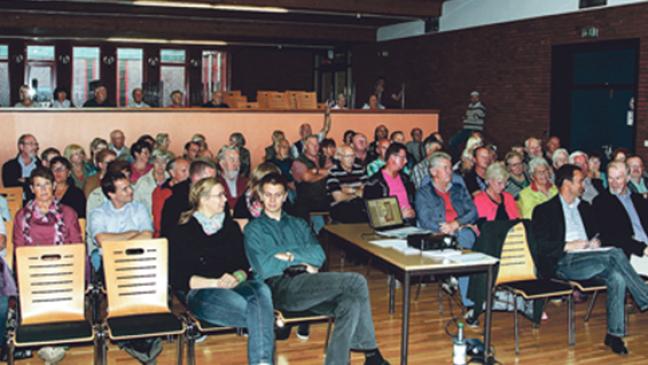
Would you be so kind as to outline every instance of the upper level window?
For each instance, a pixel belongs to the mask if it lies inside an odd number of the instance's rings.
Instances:
[[[54,96],[52,94],[56,84],[56,67],[54,46],[44,45],[29,45],[27,48],[27,57],[25,79],[25,83],[33,89],[34,101],[41,106],[48,106]]]
[[[185,50],[177,49],[162,49],[160,55],[160,73],[161,93],[162,105],[167,106],[171,105],[170,95],[173,91],[180,90],[184,95],[184,104],[188,99],[187,95],[186,74],[186,54]]]
[[[579,8],[584,9],[582,8],[587,8],[607,5],[607,0],[580,0]]]
[[[100,51],[99,47],[73,47],[73,58],[72,67],[73,65],[72,100],[76,106],[82,106],[89,98],[90,100],[91,83],[100,81],[100,69],[99,65],[100,57]]]
[[[224,91],[228,90],[228,61],[226,52],[218,51],[203,51],[202,60],[202,73],[203,95],[203,102],[208,102],[211,98],[211,93],[214,91]]]
[[[8,45],[0,45],[0,106],[5,107],[10,106],[10,87],[9,78],[8,55]]]
[[[131,101],[133,89],[142,87],[143,63],[143,50],[135,48],[118,48],[117,53],[117,107],[128,107]]]

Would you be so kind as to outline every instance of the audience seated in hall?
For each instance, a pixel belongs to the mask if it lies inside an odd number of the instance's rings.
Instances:
[[[212,160],[214,159],[214,155],[210,149],[209,148],[207,143],[206,138],[203,134],[197,133],[192,136],[191,141],[198,143],[199,147],[198,159],[199,158],[200,158]]]
[[[144,141],[138,141],[131,146],[131,154],[132,158],[130,178],[132,184],[135,184],[138,180],[149,172],[153,169],[153,165],[149,162],[151,155],[152,146]]]
[[[412,181],[417,189],[421,187],[425,179],[428,178],[429,180],[429,157],[434,153],[443,149],[443,144],[434,137],[428,137],[422,144],[424,154],[424,158],[413,167],[411,175]]]
[[[330,215],[333,220],[342,223],[358,223],[367,221],[367,217],[363,198],[364,186],[367,180],[367,177],[363,168],[359,164],[354,163],[355,155],[352,148],[347,145],[343,145],[337,148],[336,156],[338,161],[331,169],[326,181],[327,192],[330,197]]]
[[[51,171],[54,177],[54,197],[62,204],[71,207],[76,213],[79,218],[86,218],[86,198],[82,190],[77,187],[73,182],[70,176],[71,170],[71,164],[65,157],[59,156],[51,160]]]
[[[607,165],[607,176],[609,184],[609,189],[602,192],[594,199],[593,206],[601,241],[603,246],[613,246],[621,248],[628,257],[632,254],[640,257],[645,255],[648,251],[648,205],[642,195],[631,192],[628,186],[629,169],[625,163],[618,161],[613,161]]]
[[[645,198],[648,193],[648,181],[645,175],[645,169],[643,160],[639,155],[634,155],[627,158],[626,162],[630,171],[629,174],[629,180],[628,187],[632,192],[640,194]]]
[[[529,174],[531,177],[531,181],[530,185],[520,191],[518,202],[518,206],[521,214],[524,219],[531,219],[535,207],[545,202],[557,194],[558,190],[551,179],[550,167],[544,158],[534,158],[529,163]]]
[[[100,186],[100,182],[103,177],[107,173],[108,164],[116,159],[116,153],[109,149],[105,149],[98,152],[95,156],[95,162],[98,169],[97,173],[87,178],[84,188],[84,195],[88,198],[92,192]]]
[[[313,134],[311,125],[307,123],[300,125],[299,130],[300,140],[294,143],[291,147],[291,154],[294,159],[298,159],[305,149],[306,139],[312,136],[316,136],[319,144],[325,139],[329,132],[331,128],[331,124],[330,107],[327,106],[324,117],[324,121],[322,129],[316,134]]]
[[[332,106],[331,109],[336,110],[344,110],[348,109],[347,106],[346,98],[345,94],[341,93],[339,94],[338,94],[336,99],[335,101],[335,105]]]
[[[275,144],[275,151],[272,158],[265,160],[277,166],[280,170],[282,175],[287,179],[289,186],[290,192],[295,193],[296,188],[294,179],[291,171],[294,160],[291,156],[290,151],[290,144],[287,139],[283,138],[277,140]],[[294,201],[294,195],[292,200]]]
[[[397,199],[404,218],[409,221],[413,221],[416,217],[416,212],[414,208],[415,189],[408,176],[403,170],[407,162],[406,151],[405,145],[398,143],[392,143],[385,153],[386,163],[378,172],[369,178],[364,188],[363,197],[366,199],[371,199],[391,196],[395,196]]]
[[[487,169],[493,161],[492,160],[491,150],[485,146],[479,146],[473,150],[474,165],[470,171],[463,176],[468,190],[473,196],[486,189],[485,173]]]
[[[240,155],[237,147],[227,145],[222,147],[218,153],[218,162],[220,169],[220,173],[217,177],[217,180],[223,185],[227,199],[228,209],[233,210],[236,206],[239,199],[244,193],[248,182],[248,178],[240,174]]]
[[[210,100],[206,103],[202,105],[202,107],[211,108],[229,108],[229,105],[224,102],[224,96],[222,91],[213,91],[211,95],[211,100]]]
[[[308,221],[310,211],[328,211],[328,201],[326,195],[326,178],[332,165],[326,165],[326,161],[323,157],[319,155],[319,137],[316,135],[310,135],[304,139],[305,146],[303,151],[299,157],[292,163],[291,172],[296,184],[297,198],[295,205],[295,215]]]
[[[275,151],[276,145],[279,140],[286,139],[285,136],[284,132],[280,130],[275,130],[272,134],[272,144],[264,148],[265,153],[264,157],[264,161],[268,161],[274,158],[275,156]],[[290,150],[290,145],[289,148]]]
[[[53,97],[51,108],[64,109],[71,108],[75,107],[73,103],[69,100],[69,93],[66,89],[61,87],[54,88]]]
[[[18,140],[18,155],[14,158],[4,163],[2,167],[2,179],[4,187],[23,187],[23,201],[28,201],[33,197],[28,180],[31,172],[41,165],[38,155],[39,146],[38,142],[34,136],[30,134],[22,134]]]
[[[172,187],[188,179],[189,175],[189,170],[190,162],[183,158],[179,157],[168,162],[166,166],[166,173],[170,176],[162,185],[155,187],[152,193],[152,205],[151,203],[154,232],[154,237],[160,237],[162,214],[163,207],[166,201],[172,194]]]
[[[42,152],[40,156],[41,166],[46,168],[50,168],[50,162],[52,159],[61,155],[60,151],[57,149],[52,147],[48,147],[50,148],[47,148]]]
[[[326,259],[324,252],[308,224],[303,220],[285,213],[282,209],[282,204],[287,200],[287,186],[284,178],[277,174],[268,174],[260,182],[260,197],[264,207],[260,217],[249,222],[244,231],[246,253],[256,278],[267,283],[273,294],[274,306],[279,309],[292,312],[309,310],[319,314],[335,316],[335,326],[326,352],[325,365],[348,364],[351,349],[365,353],[365,365],[389,365],[379,352],[373,324],[369,294],[366,279],[358,273],[318,272]],[[301,265],[303,272],[295,276],[285,275],[284,271],[294,265]]]
[[[170,100],[170,104],[167,106],[170,108],[184,108],[185,106],[185,97],[183,92],[179,90],[173,90],[169,96]]]
[[[477,209],[478,217],[487,221],[502,220],[512,220],[520,218],[519,209],[513,196],[504,190],[509,179],[509,173],[507,172],[503,162],[495,162],[489,166],[486,172],[485,177],[487,188],[483,191],[478,192],[474,197],[474,203]]]
[[[33,99],[31,88],[27,85],[22,85],[19,89],[19,101],[14,106],[14,108],[33,108],[37,107]]]
[[[356,134],[357,133],[353,130],[346,130],[343,135],[342,144],[346,144],[347,145],[352,146],[353,142],[353,138]]]
[[[184,152],[182,157],[190,162],[195,160],[199,158],[200,150],[200,144],[191,140],[184,145]]]
[[[233,217],[240,219],[253,219],[259,217],[263,208],[259,195],[258,187],[259,183],[263,177],[271,173],[282,174],[281,170],[274,164],[268,161],[266,161],[258,165],[252,172],[245,191],[237,202],[237,204],[233,209]],[[284,209],[290,204],[290,201],[286,201]]]
[[[152,155],[153,164],[151,170],[143,176],[133,185],[134,195],[134,200],[143,203],[152,216],[152,205],[153,193],[155,189],[165,183],[169,177],[168,173],[166,172],[166,168],[169,161],[167,158],[168,155],[163,153],[156,149]]]
[[[107,201],[107,196],[102,192],[101,185],[96,188],[88,195],[86,205],[86,211],[88,215],[96,208],[100,206]],[[112,174],[121,173],[127,176],[131,175],[130,174],[130,165],[126,161],[120,160],[115,160],[108,163],[106,173],[105,172],[104,177],[108,174]]]
[[[589,158],[587,154],[581,151],[575,151],[570,154],[569,163],[578,166],[584,175],[583,186],[584,190],[580,198],[591,204],[597,195],[605,190],[604,185],[601,179],[591,177],[589,167]]]
[[[160,232],[160,237],[168,237],[171,232],[178,224],[181,213],[189,209],[189,194],[191,185],[204,178],[211,177],[216,177],[217,173],[216,166],[211,162],[206,160],[198,159],[191,162],[189,169],[189,179],[177,183],[171,187],[171,195],[166,200],[162,209]]]
[[[381,104],[380,103],[378,98],[375,94],[371,94],[373,95],[370,95],[367,102],[363,105],[362,109],[365,110],[370,110],[374,111],[379,110],[384,110],[385,106]]]
[[[175,154],[169,150],[169,148],[171,141],[170,137],[168,133],[157,133],[155,139],[154,150],[152,151],[152,155],[155,151],[159,151],[158,153],[166,156],[166,159],[169,161],[175,159]]]
[[[520,192],[525,188],[530,185],[531,181],[525,169],[525,166],[523,160],[523,156],[516,152],[511,151],[506,154],[505,159],[504,159],[509,176],[505,190],[512,195],[518,201]]]
[[[146,103],[143,101],[144,97],[144,94],[142,89],[138,87],[136,87],[131,91],[132,98],[129,102],[128,107],[133,108],[149,108],[150,106]]]
[[[186,304],[193,315],[200,319],[209,323],[247,329],[248,339],[248,363],[253,364],[273,364],[274,348],[274,310],[270,288],[258,277],[248,276],[249,264],[246,256],[241,228],[231,217],[226,206],[227,199],[224,186],[214,178],[205,178],[194,184],[191,188],[189,205],[193,208],[182,213],[179,225],[173,229],[169,238],[169,277],[171,287]]]
[[[368,151],[369,156],[368,159],[367,164],[379,156],[378,151],[377,153],[378,141],[384,139],[388,139],[389,135],[389,132],[386,126],[381,124],[374,128],[374,137],[373,141],[369,144]]]
[[[104,139],[99,137],[95,137],[91,142],[89,146],[90,154],[90,161],[89,161],[92,165],[96,173],[99,170],[97,164],[96,157],[99,151],[106,149],[110,149],[108,142]]]
[[[472,198],[465,186],[453,181],[452,163],[450,155],[444,152],[437,152],[430,157],[429,173],[432,178],[430,182],[419,189],[416,193],[416,203],[417,225],[433,232],[456,236],[459,245],[463,248],[468,249],[472,248],[476,239],[476,234],[472,225],[476,222],[478,217],[476,208]],[[461,276],[459,280],[459,287],[463,304],[467,307],[472,306],[472,301],[467,297],[468,283],[468,276]]]
[[[420,162],[424,158],[423,151],[423,131],[419,128],[413,128],[410,133],[412,140],[406,143],[406,145],[408,152],[413,158],[413,163],[415,164]]]
[[[335,140],[331,138],[326,138],[320,142],[320,150],[319,154],[325,159],[325,165],[333,165],[337,163],[336,154],[337,146]]]
[[[553,153],[550,160],[548,161],[551,161],[551,167],[553,168],[553,172],[557,171],[559,168],[568,163],[569,163],[569,152],[564,148],[557,148]]]
[[[351,145],[353,148],[355,156],[355,163],[362,166],[364,169],[371,162],[370,158],[368,142],[367,138],[364,134],[360,133],[355,133],[352,137],[352,141]]]
[[[532,224],[534,235],[537,241],[537,267],[541,277],[546,278],[557,277],[564,280],[579,280],[596,279],[602,281],[607,287],[607,333],[603,343],[619,355],[628,353],[622,338],[626,335],[625,310],[626,291],[629,291],[635,303],[642,312],[648,309],[648,285],[644,282],[630,265],[629,261],[621,249],[616,248],[606,251],[592,250],[601,246],[601,241],[596,237],[600,231],[588,202],[579,198],[583,191],[583,186],[586,175],[575,165],[568,164],[561,167],[556,174],[556,181],[559,191],[559,195],[536,207],[533,213]],[[577,250],[586,252],[573,252]]]
[[[377,154],[377,158],[375,159],[366,166],[366,173],[368,177],[370,177],[377,173],[381,169],[385,166],[386,162],[386,152],[391,144],[390,140],[386,139],[381,139],[377,144],[376,148]]]
[[[561,148],[561,142],[560,138],[554,135],[555,136],[550,136],[547,140],[545,144],[545,151],[544,149],[545,156],[544,156],[547,161],[552,161],[555,151]]]
[[[108,91],[105,85],[100,83],[100,84],[95,85],[94,92],[94,97],[86,101],[83,105],[84,108],[103,108],[116,107],[108,98]]]
[[[532,159],[537,157],[540,158],[545,158],[544,154],[542,150],[542,143],[540,139],[533,137],[531,137],[526,139],[524,143],[525,155],[525,162],[528,163]]]
[[[245,147],[246,143],[246,140],[243,134],[239,132],[235,132],[230,135],[229,140],[229,145],[238,148],[239,153],[240,167],[240,174],[245,177],[249,177],[250,173],[251,165],[251,155],[249,150]]]

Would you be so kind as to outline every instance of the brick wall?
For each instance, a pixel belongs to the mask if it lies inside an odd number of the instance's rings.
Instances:
[[[551,88],[551,46],[624,39],[640,39],[639,85],[637,99],[636,151],[648,158],[648,148],[643,148],[643,141],[648,138],[648,20],[648,4],[639,4],[494,25],[369,45],[353,47],[353,72],[358,94],[357,101],[365,100],[371,89],[371,84],[379,74],[387,79],[387,91],[397,89],[401,81],[407,84],[406,100],[408,108],[438,108],[441,112],[440,124],[442,133],[447,136],[460,128],[470,91],[478,89],[488,110],[486,133],[505,149],[531,135],[541,136],[549,129]],[[580,29],[587,26],[599,27],[599,38],[592,40],[580,38]]]

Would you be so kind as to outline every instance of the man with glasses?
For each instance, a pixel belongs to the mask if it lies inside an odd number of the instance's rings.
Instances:
[[[362,198],[365,184],[367,179],[363,167],[355,162],[355,154],[353,148],[347,145],[342,145],[336,149],[336,157],[339,162],[331,169],[326,181],[327,192],[331,198],[330,212],[332,220],[343,223],[355,223],[364,222],[367,220],[365,212],[364,203]]]
[[[32,196],[27,181],[32,171],[37,167],[41,165],[38,155],[39,146],[38,142],[34,136],[30,134],[22,134],[18,140],[18,155],[14,158],[4,163],[2,167],[2,178],[4,187],[23,187],[23,200],[26,201],[30,200]]]

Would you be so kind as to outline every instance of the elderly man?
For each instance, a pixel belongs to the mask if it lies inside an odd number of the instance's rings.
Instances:
[[[39,143],[32,134],[24,134],[19,137],[17,145],[18,147],[18,155],[14,158],[4,163],[2,167],[2,173],[3,185],[6,187],[11,187],[22,186],[25,192],[29,192],[27,181],[32,171],[42,164],[38,158]]]
[[[575,165],[580,168],[584,175],[583,186],[584,186],[584,190],[581,196],[582,199],[591,204],[597,195],[605,190],[602,180],[589,177],[589,158],[587,154],[581,151],[574,151],[569,157],[569,163]]]
[[[415,189],[408,176],[403,170],[407,163],[407,155],[405,145],[398,143],[392,143],[385,153],[386,164],[368,180],[364,190],[363,198],[368,199],[372,199],[390,196],[394,196],[397,198],[402,214],[404,218],[411,221],[416,218],[416,213],[414,209],[414,201]]]
[[[615,248],[606,251],[594,250],[602,244],[596,237],[601,225],[596,225],[596,220],[588,203],[580,199],[583,189],[585,174],[575,165],[568,164],[561,167],[556,174],[556,181],[559,191],[557,196],[536,207],[533,213],[532,225],[537,247],[537,266],[541,277],[550,278],[555,276],[564,280],[582,280],[597,279],[607,285],[607,333],[603,343],[618,354],[628,354],[622,338],[626,333],[624,314],[626,291],[629,291],[640,310],[644,311],[648,309],[648,287],[635,271],[621,249]]]
[[[131,157],[130,149],[126,146],[125,141],[125,135],[121,130],[117,129],[118,130],[113,130],[110,134],[110,140],[109,149],[115,152],[117,156],[117,159],[129,161]]]
[[[422,154],[423,140],[423,133],[422,129],[417,127],[412,129],[410,135],[411,133],[412,140],[406,144],[407,149],[409,154],[414,157],[413,163],[419,163],[423,158]]]
[[[134,200],[143,203],[152,217],[152,195],[154,190],[165,182],[169,178],[169,174],[166,172],[166,168],[169,161],[168,155],[159,150],[155,150],[152,155],[153,163],[153,168],[143,176],[137,180],[133,188],[134,190]]]
[[[424,181],[429,178],[429,170],[430,156],[436,152],[441,150],[443,147],[442,143],[434,137],[428,137],[424,143],[425,157],[422,161],[415,165],[412,171],[411,177],[414,184],[417,190],[424,185]]]
[[[313,134],[311,125],[308,123],[301,124],[299,128],[300,140],[294,143],[291,147],[291,156],[295,159],[299,158],[299,157],[304,151],[306,140],[309,136],[316,136],[318,143],[322,141],[327,135],[330,130],[331,126],[331,121],[330,108],[331,107],[327,106],[324,117],[324,121],[322,129],[317,134]]]
[[[302,153],[293,163],[291,169],[291,173],[296,183],[297,195],[297,200],[295,204],[295,215],[308,221],[310,211],[324,211],[328,209],[328,203],[326,195],[326,178],[329,174],[330,165],[325,165],[326,161],[319,154],[319,137],[315,135],[311,135],[305,138],[305,147]]]
[[[542,148],[541,140],[535,137],[531,137],[526,139],[524,143],[525,155],[525,161],[527,162],[536,157],[544,158]]]
[[[631,192],[642,194],[645,198],[648,193],[648,183],[647,179],[644,175],[645,168],[643,161],[641,157],[637,155],[627,158],[626,162],[630,171],[629,175],[630,179],[628,186]]]
[[[360,133],[356,133],[352,138],[352,146],[354,151],[355,157],[355,163],[363,167],[363,168],[367,166],[370,161],[368,148],[368,139],[364,134]]]
[[[476,235],[471,226],[478,220],[477,210],[467,189],[462,185],[453,181],[452,163],[450,155],[444,152],[436,152],[430,156],[429,172],[431,177],[431,182],[419,188],[416,194],[415,204],[417,213],[417,226],[436,232],[456,236],[460,246],[468,249],[472,247],[476,239]],[[459,277],[459,286],[463,303],[467,308],[473,305],[472,301],[467,297],[468,283],[468,276]]]
[[[485,190],[487,186],[485,179],[486,170],[492,162],[492,154],[490,148],[483,146],[479,146],[473,150],[474,164],[472,168],[464,177],[467,189],[473,196],[481,191]]]
[[[631,254],[642,256],[648,253],[648,206],[641,195],[631,192],[628,187],[629,175],[629,169],[623,162],[613,161],[607,166],[607,178],[609,186],[609,191],[604,191],[594,199],[593,206],[599,229],[601,242],[605,246],[615,246],[621,248],[629,258]]]
[[[170,176],[163,184],[155,188],[152,194],[152,209],[154,232],[154,237],[160,237],[162,214],[165,201],[172,195],[172,187],[188,179],[189,175],[189,161],[179,157],[169,162],[166,167],[167,174]]]
[[[317,313],[335,316],[335,325],[331,340],[326,351],[325,365],[349,364],[349,354],[351,349],[365,353],[365,365],[389,365],[379,352],[372,319],[370,300],[366,279],[358,273],[318,272],[326,258],[321,246],[306,222],[283,211],[282,207],[287,198],[287,182],[281,174],[272,173],[265,176],[260,182],[260,198],[264,209],[260,216],[246,225],[244,234],[246,254],[257,279],[265,281],[273,292],[274,307],[289,311],[303,311],[310,310]],[[286,274],[286,270],[294,272],[290,275]]]
[[[243,196],[246,190],[248,182],[248,179],[240,174],[240,157],[238,148],[234,146],[223,146],[218,153],[218,161],[220,168],[220,175],[216,178],[224,185],[228,206],[230,210],[233,210],[236,206],[238,199]]]
[[[365,212],[364,202],[362,198],[365,184],[367,180],[364,170],[360,165],[354,163],[355,157],[354,151],[350,146],[342,145],[336,149],[336,159],[340,162],[331,169],[326,181],[327,192],[331,198],[330,210],[331,218],[336,221],[343,223],[354,223],[365,222],[367,219]]]
[[[186,211],[190,208],[189,203],[189,193],[192,184],[204,178],[211,177],[216,177],[217,173],[216,166],[211,162],[206,160],[198,159],[191,162],[189,170],[189,179],[176,184],[171,188],[172,192],[171,196],[165,201],[162,210],[160,229],[160,235],[167,238],[171,232],[178,226],[178,222],[182,212]]]
[[[129,103],[128,107],[135,108],[149,108],[150,106],[146,103],[143,101],[144,95],[142,88],[137,87],[132,90],[132,98]]]
[[[102,108],[113,107],[115,106],[112,102],[108,100],[108,94],[107,87],[103,84],[96,84],[94,91],[94,98],[86,101],[83,105],[84,108]]]
[[[213,91],[211,100],[206,103],[202,105],[202,107],[213,108],[229,108],[229,105],[224,102],[224,95],[222,91]]]
[[[370,177],[377,173],[381,169],[385,166],[386,162],[385,158],[386,158],[385,154],[391,143],[389,139],[380,139],[377,144],[376,150],[378,154],[378,158],[368,164],[366,167],[367,176]]]

